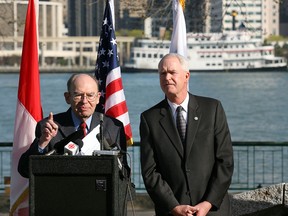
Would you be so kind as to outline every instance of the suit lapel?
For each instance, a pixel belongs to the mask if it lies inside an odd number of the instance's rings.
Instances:
[[[75,129],[73,121],[71,115],[71,108],[70,108],[65,112],[64,116],[62,116],[58,119],[54,119],[59,122],[58,127],[59,127],[58,131],[59,130],[63,137],[67,137],[68,136],[74,132],[75,132]]]
[[[189,95],[188,114],[187,128],[186,137],[186,148],[185,150],[187,154],[185,155],[188,156],[189,156],[189,152],[190,152],[195,139],[196,134],[198,129],[198,126],[201,120],[202,113],[198,111],[198,104],[194,96],[190,94]]]
[[[94,112],[92,118],[90,127],[90,131],[91,131],[96,127],[97,127],[100,122],[100,115],[99,117],[100,113]],[[104,123],[102,124],[105,124],[105,120]],[[104,125],[103,126],[104,128]]]
[[[160,113],[162,116],[162,118],[160,120],[160,124],[163,129],[169,138],[171,142],[181,157],[184,157],[184,152],[183,145],[181,141],[172,117],[169,106],[166,100],[165,100],[163,108],[160,109]]]

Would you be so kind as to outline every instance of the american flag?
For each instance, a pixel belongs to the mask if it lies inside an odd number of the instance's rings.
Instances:
[[[99,45],[96,65],[95,70],[95,76],[99,81],[101,96],[99,103],[96,108],[96,111],[104,113],[119,120],[123,122],[125,130],[127,145],[133,145],[132,132],[126,102],[122,83],[121,72],[118,59],[117,52],[117,43],[114,30],[113,24],[112,13],[110,4],[109,0],[107,0],[105,9],[103,22]],[[114,5],[111,6],[114,8]]]

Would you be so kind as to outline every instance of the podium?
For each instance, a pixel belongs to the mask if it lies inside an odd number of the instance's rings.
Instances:
[[[82,215],[89,216],[119,216],[126,215],[127,185],[127,181],[124,179],[118,166],[118,160],[117,156],[111,155],[89,156],[54,156],[30,156],[30,207],[30,216],[62,216],[66,215],[73,216],[78,216]]]

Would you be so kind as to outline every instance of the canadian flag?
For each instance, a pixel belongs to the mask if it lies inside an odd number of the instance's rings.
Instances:
[[[16,105],[16,110],[14,130],[14,137],[12,155],[11,180],[10,207],[10,215],[29,215],[29,180],[20,176],[17,170],[19,159],[22,153],[26,151],[35,138],[35,129],[37,122],[43,118],[41,103],[40,90],[39,68],[38,59],[38,0],[29,0],[28,4],[23,42],[22,55],[19,80],[18,93],[18,99]]]

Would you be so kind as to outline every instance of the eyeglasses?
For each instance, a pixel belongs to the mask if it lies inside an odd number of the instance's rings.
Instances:
[[[73,96],[72,97],[75,102],[80,102],[78,101],[84,100],[85,96],[87,100],[91,102],[94,101],[97,97],[97,93],[75,93],[71,95]]]

